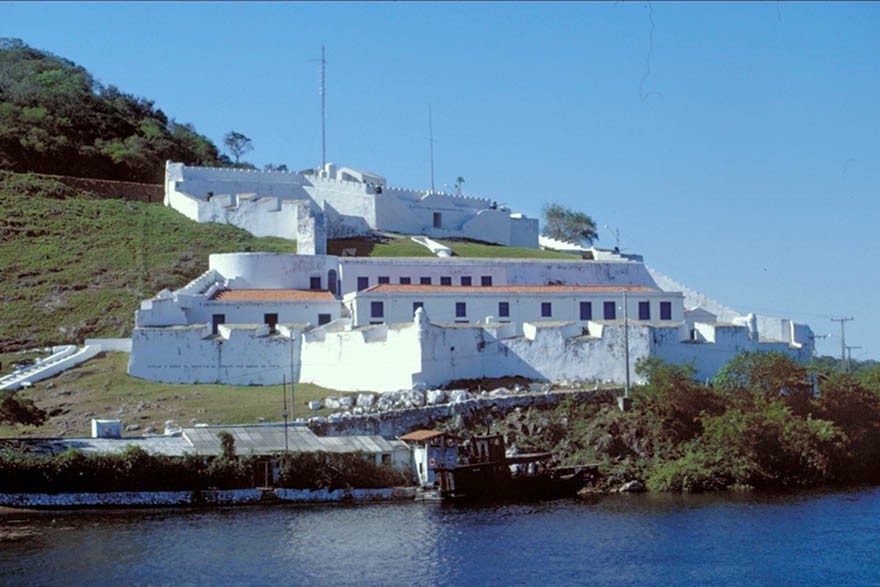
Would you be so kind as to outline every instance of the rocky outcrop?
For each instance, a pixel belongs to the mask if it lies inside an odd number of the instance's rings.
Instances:
[[[456,418],[461,425],[467,427],[469,423],[484,422],[487,418],[502,418],[508,412],[517,408],[547,408],[557,405],[564,397],[570,397],[579,402],[594,401],[608,397],[615,390],[603,390],[533,391],[524,389],[514,390],[500,388],[489,392],[471,393],[465,390],[408,390],[381,394],[369,409],[362,407],[359,395],[357,405],[350,410],[334,413],[325,418],[321,417],[309,419],[309,426],[316,434],[324,436],[357,435],[378,435],[388,439],[392,439],[418,428],[429,428],[437,421]],[[335,398],[325,398],[324,405],[330,407],[340,402]]]

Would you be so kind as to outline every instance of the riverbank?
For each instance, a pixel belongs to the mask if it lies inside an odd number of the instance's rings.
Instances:
[[[367,489],[304,490],[282,488],[252,489],[142,492],[36,493],[0,493],[0,513],[18,511],[22,509],[73,509],[98,507],[102,508],[183,507],[261,505],[284,504],[304,504],[346,502],[366,502],[415,500],[416,487],[397,487],[395,488]]]

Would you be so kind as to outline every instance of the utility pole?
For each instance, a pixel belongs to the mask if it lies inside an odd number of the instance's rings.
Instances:
[[[294,331],[292,328],[289,330],[290,344],[290,367],[291,389],[291,417],[295,419],[294,387],[294,383],[295,379],[294,372]]]
[[[284,422],[285,455],[289,452],[288,435],[288,414],[287,409],[286,386],[286,379],[285,375],[282,375],[283,399],[283,410],[282,414]]]
[[[625,381],[624,396],[618,398],[618,404],[621,411],[628,411],[631,406],[631,401],[629,393],[630,389],[630,372],[629,349],[628,324],[628,306],[627,291],[625,287],[622,291],[623,295],[623,311],[624,333],[624,351],[625,373]]]
[[[434,141],[433,136],[432,117],[432,113],[431,106],[430,103],[428,108],[429,112],[429,135],[430,157],[431,186],[431,191],[433,194],[435,190],[434,175],[434,156],[433,147]]]
[[[816,352],[815,351],[815,340],[820,339],[828,338],[830,334],[818,335],[812,334],[809,336],[810,342],[810,376],[812,384],[813,392],[814,397],[818,396],[819,389],[818,388],[818,378],[813,369],[813,365]]]
[[[832,321],[840,322],[841,328],[841,359],[845,364],[846,358],[845,328],[845,323],[848,321],[852,321],[855,319],[851,317],[842,317],[840,318],[831,318],[831,322]]]
[[[851,368],[851,351],[854,349],[861,349],[861,346],[846,346],[847,353],[846,368],[846,373],[850,372]]]

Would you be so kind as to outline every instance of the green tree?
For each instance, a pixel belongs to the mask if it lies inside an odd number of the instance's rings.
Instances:
[[[812,383],[808,368],[786,355],[776,352],[765,353],[757,351],[740,353],[719,371],[713,380],[713,386],[722,393],[748,406],[756,397],[766,400],[781,399],[799,415],[805,415],[810,412],[812,395]]]
[[[557,203],[548,203],[543,209],[544,224],[542,234],[551,238],[575,244],[591,244],[598,239],[596,224],[590,216],[581,212],[577,212]]]
[[[253,148],[251,139],[245,135],[236,131],[231,131],[224,136],[224,144],[233,156],[235,164],[238,165],[240,161],[240,157],[244,154],[252,150]]]

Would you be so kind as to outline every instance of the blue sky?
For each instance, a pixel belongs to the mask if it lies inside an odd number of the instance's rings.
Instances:
[[[588,213],[601,225],[619,229],[622,249],[641,253],[652,267],[740,311],[789,316],[830,337],[818,343],[819,353],[840,355],[840,327],[830,318],[849,317],[845,337],[855,359],[880,359],[880,234],[880,3],[305,3],[0,3],[0,33],[83,64],[101,82],[150,99],[167,114],[221,143],[224,133],[234,129],[251,137],[255,148],[246,158],[259,166],[272,162],[301,170],[321,163],[321,141],[318,57],[327,46],[327,160],[383,174],[394,187],[429,188],[428,105],[432,105],[435,143],[435,183],[439,189],[464,176],[464,192],[487,197],[538,218],[542,204],[552,200]],[[614,246],[614,232],[602,229],[598,246]]]

